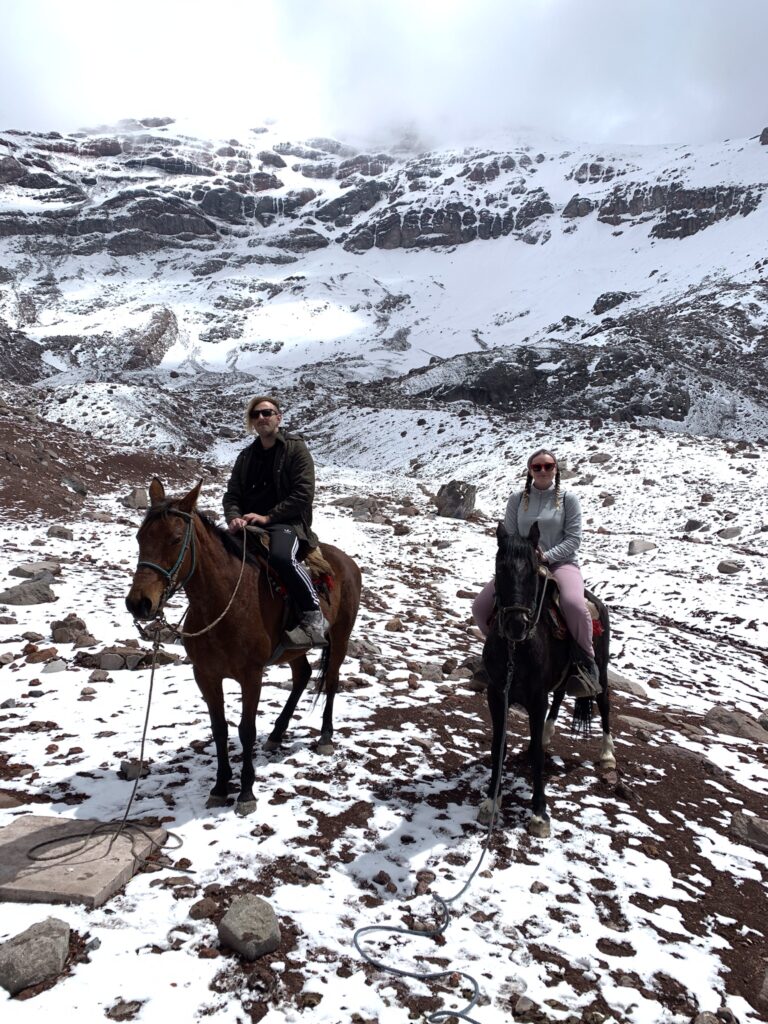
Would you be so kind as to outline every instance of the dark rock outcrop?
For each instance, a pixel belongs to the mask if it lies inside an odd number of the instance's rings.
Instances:
[[[586,216],[594,210],[597,204],[593,200],[580,196],[577,194],[571,198],[562,211],[563,218],[578,218]]]
[[[658,238],[680,238],[689,236],[724,218],[748,214],[758,207],[761,195],[746,186],[715,186],[704,188],[687,188],[677,183],[670,185],[646,185],[630,183],[617,188],[601,202],[598,214],[599,221],[615,226],[662,212],[664,216],[654,224],[650,234]]]
[[[636,293],[632,293],[620,291],[602,293],[596,300],[592,308],[592,312],[596,315],[601,315],[610,309],[614,308],[632,298],[636,297]]]

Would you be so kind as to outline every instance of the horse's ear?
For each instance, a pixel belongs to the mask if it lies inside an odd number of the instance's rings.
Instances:
[[[540,539],[540,532],[538,524],[538,521],[534,522],[529,531],[529,540],[534,548],[538,548]]]
[[[178,505],[179,510],[191,514],[196,505],[202,484],[202,477],[193,489],[189,493],[179,500]]]
[[[159,478],[154,477],[151,482],[149,488],[149,494],[151,506],[155,506],[165,499],[165,491],[162,483]]]
[[[508,537],[508,533],[506,529],[505,525],[503,521],[499,521],[496,532],[497,540],[500,542],[504,540]]]

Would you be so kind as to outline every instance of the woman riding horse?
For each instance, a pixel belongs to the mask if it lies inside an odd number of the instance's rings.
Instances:
[[[582,538],[582,516],[579,500],[572,491],[561,491],[559,470],[556,457],[548,449],[539,449],[528,458],[525,488],[512,492],[508,501],[504,523],[508,536],[528,537],[532,524],[538,523],[539,537],[539,558],[555,579],[559,590],[560,609],[573,640],[574,672],[567,681],[566,693],[576,697],[595,697],[600,691],[599,675],[594,655],[591,618],[584,601],[584,582],[576,557]],[[495,600],[495,581],[491,580],[474,601],[472,612],[477,626],[487,637]]]

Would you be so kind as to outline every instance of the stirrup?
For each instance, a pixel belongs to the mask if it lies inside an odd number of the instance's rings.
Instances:
[[[578,698],[583,697],[593,698],[598,696],[601,691],[601,685],[599,679],[595,679],[589,672],[586,666],[582,664],[577,664],[573,672],[568,678],[566,682],[566,694],[570,696]]]

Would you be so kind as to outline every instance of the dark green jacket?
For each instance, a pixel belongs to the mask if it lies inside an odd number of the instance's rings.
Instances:
[[[315,488],[315,478],[313,461],[304,441],[300,438],[280,430],[276,438],[277,449],[274,465],[274,480],[279,502],[268,512],[271,524],[289,524],[294,527],[299,538],[312,547],[317,546],[318,540],[311,528],[312,520],[312,506]],[[255,446],[261,442],[257,439],[237,456],[223,500],[224,513],[227,522],[242,516],[243,496],[246,490],[250,463]]]

